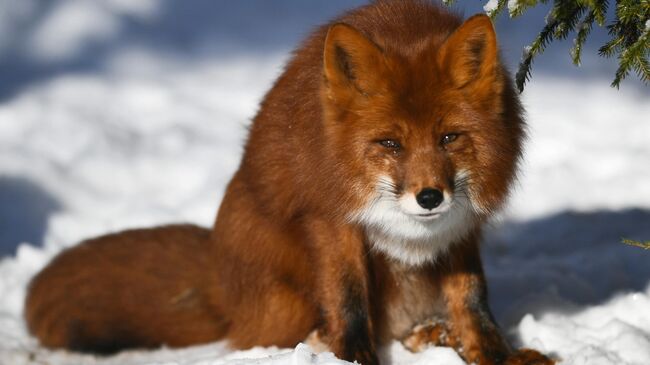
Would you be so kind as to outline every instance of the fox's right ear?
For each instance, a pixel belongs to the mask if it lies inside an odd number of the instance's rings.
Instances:
[[[382,77],[386,68],[384,54],[378,46],[351,26],[340,23],[330,27],[325,42],[323,63],[325,80],[328,88],[328,97],[332,98],[351,97],[358,95],[368,96],[378,91],[381,86]]]

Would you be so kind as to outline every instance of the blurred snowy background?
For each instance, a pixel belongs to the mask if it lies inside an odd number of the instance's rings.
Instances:
[[[120,229],[184,221],[210,226],[224,189],[239,160],[246,129],[260,101],[296,44],[317,25],[362,1],[247,0],[243,1],[203,0],[172,1],[140,0],[1,0],[0,5],[0,364],[196,364],[249,363],[239,359],[272,356],[261,363],[336,363],[331,356],[312,357],[308,349],[261,349],[230,353],[223,343],[178,351],[133,352],[106,359],[46,351],[27,335],[21,315],[27,281],[57,252],[86,237]],[[650,364],[650,252],[620,244],[621,237],[650,240],[650,90],[631,76],[618,91],[609,87],[616,68],[615,61],[598,58],[596,50],[607,38],[604,30],[596,29],[585,47],[581,69],[570,65],[570,40],[553,44],[534,64],[533,76],[522,97],[527,110],[530,133],[522,174],[510,206],[488,230],[484,251],[492,305],[499,320],[517,343],[555,354],[566,364]],[[497,31],[505,59],[514,73],[523,48],[543,25],[546,8],[540,7],[517,19],[499,18]],[[463,364],[454,353],[440,347],[412,356],[396,343],[383,355],[391,364]],[[457,0],[456,8],[468,15],[482,11],[482,1]]]

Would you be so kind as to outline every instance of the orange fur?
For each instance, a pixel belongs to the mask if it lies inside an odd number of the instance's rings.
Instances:
[[[443,328],[411,331],[413,327],[435,318],[444,320],[449,345],[463,350],[461,356],[478,364],[553,364],[551,360],[531,350],[513,351],[500,334],[487,306],[487,293],[478,250],[480,225],[505,202],[520,157],[524,128],[520,104],[499,58],[496,37],[489,18],[481,14],[465,21],[430,2],[414,0],[383,1],[352,10],[315,31],[300,47],[262,103],[252,125],[242,161],[225,194],[212,232],[185,225],[124,232],[91,240],[62,253],[32,281],[26,304],[26,317],[30,330],[47,346],[105,353],[129,347],[179,346],[223,339],[238,349],[259,345],[293,346],[315,329],[337,356],[369,365],[377,363],[376,348],[394,339],[413,337],[418,349],[428,342],[436,343]],[[425,190],[438,192],[440,200],[427,207],[416,196]]]

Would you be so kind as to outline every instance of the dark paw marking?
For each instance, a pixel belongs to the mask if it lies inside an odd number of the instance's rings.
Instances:
[[[554,365],[556,361],[542,354],[535,350],[529,349],[520,349],[508,357],[504,365]]]

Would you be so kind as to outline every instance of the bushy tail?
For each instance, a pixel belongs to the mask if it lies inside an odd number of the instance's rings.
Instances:
[[[25,316],[29,330],[47,347],[103,354],[108,354],[129,348],[150,348],[164,345],[174,347],[217,341],[225,335],[227,323],[219,314],[218,305],[210,289],[214,287],[214,270],[210,270],[210,230],[192,225],[172,225],[154,228],[131,230],[90,239],[61,253],[31,281],[25,307]]]

